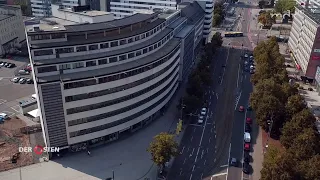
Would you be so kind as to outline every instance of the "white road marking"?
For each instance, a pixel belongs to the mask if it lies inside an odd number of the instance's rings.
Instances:
[[[240,63],[238,67],[237,80],[237,89],[239,86],[239,78],[240,74],[239,76],[240,70]]]
[[[192,178],[192,175],[191,173],[189,180],[193,179]]]
[[[7,101],[8,100],[0,99],[0,105],[6,103]]]
[[[193,132],[197,131],[196,130],[195,127]]]
[[[240,93],[237,99],[236,98],[235,109],[236,110],[240,99],[242,94],[242,91],[240,91]]]
[[[186,159],[185,157],[183,164],[185,164],[186,160]]]
[[[219,166],[222,167],[226,167],[230,165],[227,164],[225,165]]]
[[[205,149],[207,150],[207,153],[209,153],[209,148]]]
[[[225,64],[227,64],[228,63],[229,55],[230,48],[228,48],[228,51],[226,60]],[[226,68],[224,68],[223,74],[221,79],[220,84],[221,85],[223,81]]]
[[[218,100],[218,93],[216,93],[216,97]]]
[[[215,133],[215,137],[216,139],[216,135]]]
[[[200,179],[202,180],[203,176],[203,174],[202,172]]]
[[[221,174],[216,174],[211,176],[211,179],[214,177],[225,175],[228,173],[219,173]]]
[[[191,138],[191,142],[193,139],[193,135]]]
[[[188,147],[187,152],[188,152],[190,147]]]
[[[204,166],[206,163],[206,159],[204,162]]]
[[[192,153],[191,151],[190,157],[193,155],[194,149],[193,147]]]
[[[215,157],[214,162],[216,162],[216,158]]]
[[[210,96],[210,101],[211,99],[211,94]]]
[[[211,128],[210,132],[212,133],[213,132],[213,128]]]
[[[195,165],[193,165],[192,172],[194,171],[195,167]]]
[[[195,159],[194,163],[195,162],[196,163],[199,152],[200,148],[199,146],[197,152]]]
[[[211,136],[209,139],[209,144],[211,141]]]
[[[4,111],[2,112],[6,114],[10,117],[11,117],[15,115],[15,113],[8,111]]]
[[[211,101],[209,101],[209,107],[211,105]],[[211,96],[210,95],[210,97],[211,97]]]
[[[202,150],[201,157],[202,160],[204,154],[204,150]]]
[[[180,175],[179,173],[180,177],[182,173],[182,170],[180,170]]]
[[[10,107],[12,109],[16,112],[20,113],[19,110],[19,105],[14,106]],[[17,109],[18,109],[18,110],[17,111]]]
[[[180,154],[183,154],[183,152],[185,148],[184,145]]]
[[[188,125],[201,127],[203,126],[196,124],[190,124]]]

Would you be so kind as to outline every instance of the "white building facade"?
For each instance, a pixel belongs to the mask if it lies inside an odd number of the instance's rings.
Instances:
[[[0,55],[6,54],[8,53],[12,53],[15,49],[20,48],[20,44],[25,40],[25,36],[24,27],[22,16],[21,9],[17,7],[2,5],[0,5]]]
[[[181,31],[185,28],[179,29],[185,20],[179,13],[174,13],[169,17],[162,17],[156,13],[148,14],[137,14],[118,20],[91,24],[55,25],[51,27],[47,24],[40,24],[36,26],[27,27],[28,44],[35,83],[35,87],[38,98],[38,104],[41,113],[40,117],[47,146],[67,148],[73,152],[96,143],[107,142],[117,139],[123,135],[133,132],[149,123],[163,113],[179,85],[179,79],[184,71],[180,70],[185,62],[181,50],[181,43],[184,37],[192,38],[190,42],[194,44],[195,32],[202,26],[197,25],[204,16],[204,12],[198,18],[196,27],[191,24],[183,37],[175,37],[174,31]],[[178,23],[171,29],[168,23],[173,17]]]

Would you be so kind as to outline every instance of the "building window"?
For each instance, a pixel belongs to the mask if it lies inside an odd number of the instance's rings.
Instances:
[[[133,38],[129,38],[128,41],[128,43],[132,43],[133,42]]]
[[[106,64],[108,64],[108,59],[101,59],[103,60],[98,60],[99,65]]]
[[[119,61],[126,60],[127,58],[127,56],[126,55],[122,55],[120,56],[119,57]]]
[[[149,51],[152,51],[153,50],[153,46],[150,46],[149,49]]]
[[[100,48],[102,49],[107,48],[109,48],[109,43],[102,43],[104,44],[100,44]]]
[[[156,43],[154,46],[154,48],[155,50],[158,46]]]
[[[31,40],[43,40],[50,39],[50,34],[44,34],[42,35],[37,35],[31,36]]]
[[[96,61],[87,61],[86,63],[86,67],[95,66],[96,66]]]
[[[34,56],[40,56],[49,55],[53,55],[53,50],[51,49],[47,49],[49,50],[42,50],[34,51]]]
[[[38,72],[39,73],[43,73],[57,71],[57,67],[55,66],[47,66],[45,67],[39,67],[37,68]]]
[[[109,60],[110,64],[111,63],[119,61],[118,60],[118,58],[116,57],[113,57],[109,58]]]
[[[69,47],[71,48],[62,48],[56,49],[56,53],[60,54],[67,53],[73,53],[74,52],[74,48],[72,47],[73,48]]]
[[[141,35],[141,39],[143,39],[147,36],[144,34],[143,34]]]
[[[112,44],[109,46],[114,47],[118,46],[118,41],[114,41],[110,43]]]
[[[141,51],[139,50],[140,51],[136,51],[136,56],[140,56],[141,55]]]
[[[153,33],[156,33],[156,29],[155,30],[154,28]]]
[[[62,70],[71,69],[71,64],[63,64],[59,65],[59,70]]]
[[[148,31],[150,32],[150,36],[153,35],[153,30],[150,30],[152,31]]]
[[[147,38],[149,36],[149,32],[147,32],[146,35]]]
[[[129,53],[128,56],[129,59],[135,57],[135,54],[133,53]]]
[[[144,54],[148,52],[148,48],[144,48],[146,49],[143,49],[143,54]]]
[[[69,89],[82,87],[94,85],[98,82],[94,79],[89,79],[91,80],[87,80],[74,82],[64,84],[64,89]]]
[[[54,39],[56,39],[65,38],[65,34],[59,33],[55,33],[57,34],[51,34],[51,38]]]
[[[78,63],[74,63],[73,66],[74,70],[76,68],[80,68],[84,67],[84,62],[76,62]]]
[[[123,45],[127,43],[126,39],[122,39],[124,40],[120,40],[120,45]]]
[[[97,50],[98,49],[98,45],[89,45],[89,50]]]
[[[76,49],[77,52],[87,51],[87,47],[85,46],[77,46]]]
[[[158,41],[158,46],[159,48],[162,44],[161,40],[159,43]]]
[[[135,42],[136,41],[140,40],[140,36],[136,36],[135,38]]]

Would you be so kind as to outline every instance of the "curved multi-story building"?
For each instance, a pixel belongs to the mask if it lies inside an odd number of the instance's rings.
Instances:
[[[47,146],[52,147],[70,148],[73,152],[91,144],[114,140],[126,133],[132,132],[144,126],[161,114],[168,103],[175,93],[180,81],[186,77],[201,43],[203,24],[205,13],[197,3],[193,3],[180,10],[143,14],[136,14],[119,20],[107,21],[109,13],[73,12],[73,22],[52,17],[32,26],[27,26],[27,38],[39,107],[41,113],[40,117]],[[58,8],[52,4],[54,16],[59,17],[68,10]],[[86,23],[74,23],[77,19],[82,21],[86,19]]]

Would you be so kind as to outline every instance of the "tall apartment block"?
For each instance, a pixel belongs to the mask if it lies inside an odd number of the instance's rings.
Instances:
[[[165,111],[181,82],[187,77],[202,44],[205,13],[198,2],[185,3],[178,10],[148,11],[143,14],[139,13],[116,20],[112,20],[113,15],[107,12],[95,11],[73,12],[69,9],[65,9],[61,6],[52,5],[52,11],[53,17],[41,20],[39,24],[30,25],[26,27],[28,45],[35,83],[38,104],[40,111],[40,118],[46,145],[52,147],[59,147],[73,151],[77,151],[93,144],[109,142],[136,131],[157,118]],[[66,11],[72,15],[72,19],[62,19]]]
[[[288,43],[291,53],[292,57],[296,63],[297,69],[301,70],[301,74],[309,79],[314,79],[315,77],[317,67],[320,66],[320,31],[319,27],[320,21],[320,13],[319,9],[315,8],[305,7],[298,5],[295,10],[290,36]]]

